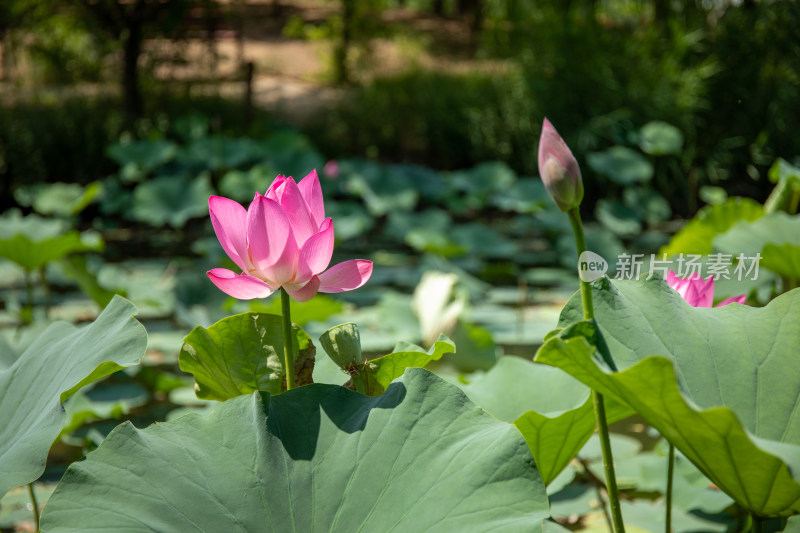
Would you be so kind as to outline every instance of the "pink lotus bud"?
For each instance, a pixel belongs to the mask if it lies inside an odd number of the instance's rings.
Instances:
[[[578,207],[582,201],[584,193],[580,169],[576,160],[569,148],[548,119],[544,118],[538,152],[538,165],[541,178],[548,192],[560,210],[565,212]]]

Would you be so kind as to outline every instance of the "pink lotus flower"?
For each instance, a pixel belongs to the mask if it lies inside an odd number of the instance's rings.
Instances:
[[[273,182],[263,197],[258,192],[247,210],[235,201],[223,197],[213,196],[209,198],[209,212],[216,235],[226,253],[243,272],[239,275],[228,269],[218,268],[208,271],[208,277],[220,290],[238,299],[266,298],[281,287],[295,300],[301,302],[307,301],[319,292],[334,293],[348,291],[361,287],[371,276],[373,266],[371,261],[360,259],[346,261],[328,268],[334,247],[334,231],[331,218],[325,218],[324,204],[317,172],[313,171],[297,184],[292,178],[279,175]]]
[[[696,272],[687,278],[681,278],[676,275],[674,271],[670,270],[667,275],[666,280],[670,287],[676,290],[691,306],[698,307],[712,307],[714,292],[714,278],[711,276],[705,280]],[[741,295],[724,300],[715,307],[719,307],[733,303],[745,304],[746,295]]]
[[[579,206],[583,198],[584,191],[580,169],[578,164],[570,149],[547,118],[545,118],[542,127],[538,151],[538,164],[539,172],[547,191],[561,211],[568,211]]]

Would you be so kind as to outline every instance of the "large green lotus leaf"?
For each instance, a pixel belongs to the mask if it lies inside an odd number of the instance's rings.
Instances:
[[[763,216],[753,222],[741,221],[734,225],[725,233],[714,238],[713,242],[715,249],[737,256],[742,253],[746,257],[754,257],[758,252],[762,256],[760,267],[767,268],[780,275],[795,279],[800,278],[800,271],[797,267],[800,263],[800,215],[791,216],[781,211],[777,211]]]
[[[12,488],[35,480],[43,472],[49,448],[63,427],[66,417],[62,402],[81,386],[106,376],[123,367],[136,364],[146,351],[147,336],[143,327],[133,316],[137,310],[131,303],[120,297],[116,297],[93,323],[80,329],[62,322],[53,324],[7,369],[0,371],[0,496]]]
[[[195,171],[212,171],[217,172],[236,168],[248,164],[252,164],[263,157],[263,148],[254,140],[247,138],[228,138],[217,135],[201,137],[193,140],[179,151],[176,158],[177,164]]]
[[[111,300],[115,294],[115,291],[107,289],[100,285],[96,275],[89,270],[87,260],[85,255],[72,255],[63,259],[58,263],[61,268],[61,272],[68,278],[75,282],[84,294],[90,298],[103,309]]]
[[[669,155],[675,155],[679,154],[683,145],[683,136],[680,130],[674,126],[665,122],[659,121],[651,121],[643,126],[639,132],[639,138],[638,142],[640,147],[645,153],[656,156]]]
[[[378,384],[385,389],[395,379],[401,376],[408,367],[423,367],[433,361],[439,360],[442,356],[456,352],[455,344],[446,335],[440,335],[436,342],[426,352],[422,347],[406,342],[399,342],[391,353],[369,361],[369,365],[374,371],[374,375]]]
[[[314,169],[322,170],[325,160],[306,136],[288,129],[272,133],[259,147],[263,160],[262,164],[273,169],[274,174],[270,181],[261,186],[265,189],[277,174],[292,176],[298,181]]]
[[[616,183],[622,185],[631,185],[638,182],[647,182],[652,178],[654,170],[652,165],[645,156],[627,147],[621,146],[614,146],[602,152],[592,152],[587,155],[587,163],[594,171],[606,176]]]
[[[345,192],[362,198],[370,214],[377,217],[396,211],[412,211],[419,201],[419,192],[406,178],[403,174],[394,172],[390,169],[373,162],[356,160],[341,161],[340,168],[340,173],[344,178],[342,185]]]
[[[68,230],[62,221],[49,219],[32,214],[23,217],[17,210],[11,210],[0,218],[0,256],[12,261],[29,271],[36,270],[51,262],[74,253],[103,250],[103,242],[99,235],[93,232],[85,232],[81,234],[73,230]]]
[[[504,211],[514,212],[524,214],[530,214],[535,213],[547,208],[552,201],[547,192],[542,181],[536,178],[521,178],[509,187],[505,187],[496,192],[491,196],[490,201],[492,205]]]
[[[207,173],[196,177],[188,178],[179,175],[173,176],[162,175],[149,180],[138,185],[134,191],[132,213],[135,220],[157,227],[167,224],[175,228],[182,228],[190,218],[202,217],[208,215],[208,198],[214,193]]]
[[[795,280],[800,279],[800,246],[789,244],[776,245],[768,242],[764,247],[761,253],[762,254],[761,267],[765,268],[782,276]]]
[[[499,359],[496,365],[482,376],[460,387],[472,401],[499,419],[516,425],[525,438],[534,457],[544,482],[549,485],[577,454],[595,431],[595,418],[590,389],[568,374],[558,369],[513,356],[506,356]],[[632,414],[631,409],[617,402],[607,401],[607,416],[611,423]]]
[[[110,146],[107,150],[107,155],[121,166],[120,175],[124,181],[132,182],[140,180],[158,167],[172,160],[178,152],[178,147],[173,142],[162,140],[142,140],[134,142],[120,143]]]
[[[617,235],[631,237],[639,234],[642,230],[642,223],[638,213],[632,208],[618,201],[602,199],[598,201],[595,211],[595,215],[598,221],[608,230]]]
[[[691,254],[710,255],[713,251],[712,242],[714,237],[727,231],[735,224],[740,221],[753,221],[764,215],[764,209],[757,201],[747,198],[733,197],[721,204],[706,206],[674,236],[668,244],[659,251],[668,255]]]
[[[800,290],[790,291],[761,309],[735,304],[718,308],[693,308],[662,280],[612,282],[604,277],[592,284],[596,319],[601,334],[598,341],[604,354],[611,354],[620,373],[612,373],[585,335],[594,327],[591,322],[580,322],[580,299],[572,298],[562,314],[561,324],[575,324],[549,340],[540,350],[535,360],[559,367],[604,394],[628,403],[700,468],[703,473],[745,508],[766,516],[788,515],[800,512],[800,419],[795,415],[800,384],[797,361],[800,338]]]
[[[283,361],[284,357],[282,319],[279,315],[249,312],[224,318],[207,328],[198,325],[185,338],[179,356],[179,369],[194,375],[198,398],[222,401],[261,390],[276,394],[281,392],[284,378]],[[295,361],[303,360],[313,355],[314,349],[309,336],[293,323],[294,342],[292,347]]]
[[[98,182],[91,182],[85,186],[75,183],[63,183],[59,182],[50,184],[39,183],[18,188],[14,192],[14,197],[20,205],[31,206],[39,214],[66,217],[78,214],[96,199],[102,192],[102,184]]]
[[[101,239],[95,233],[87,233],[82,235],[75,231],[70,231],[57,237],[40,240],[32,240],[23,235],[19,234],[9,239],[0,240],[0,256],[9,259],[29,271],[38,270],[49,263],[63,258],[71,254],[85,252],[102,250],[104,245]]]
[[[322,293],[318,293],[314,298],[305,302],[290,301],[290,315],[293,323],[302,327],[311,322],[323,322],[332,316],[344,311],[344,306],[341,301],[332,298]],[[282,310],[280,298],[273,298],[268,300],[255,299],[245,302],[235,301],[242,305],[234,305],[234,309],[241,307],[245,310],[261,313],[280,314]]]
[[[42,518],[42,532],[156,531],[167,532],[353,532],[357,531],[440,532],[533,531],[549,514],[546,492],[523,438],[511,425],[498,421],[474,405],[458,389],[423,369],[410,369],[380,397],[367,397],[333,385],[314,384],[274,396],[264,393],[231,399],[204,416],[192,414],[139,431],[129,423],[118,426],[86,460],[72,464],[45,508]]]

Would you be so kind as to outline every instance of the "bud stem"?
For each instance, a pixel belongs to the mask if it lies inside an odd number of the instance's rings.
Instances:
[[[593,388],[592,394],[601,446],[607,489],[615,533],[625,533],[613,461],[613,458],[603,396]],[[586,251],[586,242],[579,211],[577,207],[567,211],[573,230],[578,256]],[[590,283],[580,280],[580,286],[581,298],[583,310],[584,320],[594,320],[593,302]]]

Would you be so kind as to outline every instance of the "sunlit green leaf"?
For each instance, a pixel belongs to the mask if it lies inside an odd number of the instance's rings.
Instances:
[[[232,316],[219,321],[208,328],[196,327],[186,337],[179,356],[180,369],[194,375],[198,398],[222,401],[259,390],[279,394],[285,379],[283,365],[284,352],[282,316],[252,312]],[[292,346],[295,360],[314,355],[315,349],[308,334],[293,324],[294,339]]]
[[[796,280],[800,279],[800,215],[791,216],[783,212],[777,211],[766,215],[752,222],[740,221],[723,234],[714,237],[714,247],[720,251],[735,255],[744,254],[745,258],[754,258],[759,252],[761,256],[760,267],[769,269],[782,276]]]
[[[53,532],[77,530],[88,532],[115,530],[184,531],[323,531],[340,532],[369,531],[484,532],[489,531],[528,532],[549,515],[545,490],[522,437],[511,425],[498,421],[473,405],[459,390],[424,370],[410,369],[380,397],[371,398],[331,385],[309,385],[272,398],[264,393],[231,399],[204,416],[190,415],[140,430],[127,423],[114,430],[88,459],[72,464],[42,515],[42,531]]]
[[[73,230],[66,231],[63,224],[58,221],[45,219],[34,214],[22,217],[16,211],[11,211],[0,218],[0,257],[9,259],[28,271],[36,270],[51,262],[58,260],[71,254],[92,251],[103,250],[103,242],[98,234],[91,232],[79,233]]]
[[[585,337],[576,334],[577,325],[550,339],[538,352],[536,360],[557,366],[604,394],[630,405],[699,467],[702,472],[742,506],[764,516],[786,516],[800,511],[800,419],[794,417],[800,374],[794,371],[800,338],[800,289],[780,296],[762,309],[733,304],[719,308],[694,308],[662,280],[615,282],[602,278],[592,284],[596,318],[602,339],[620,372],[611,373]],[[580,300],[573,298],[562,315],[562,324],[591,325],[580,321]]]
[[[131,303],[117,296],[92,324],[80,329],[62,322],[53,324],[9,367],[0,371],[0,496],[11,488],[36,480],[43,471],[49,449],[64,425],[66,416],[61,403],[81,386],[106,376],[123,367],[136,364],[144,353],[147,340],[145,329],[132,317],[136,310]]]
[[[375,377],[379,385],[385,388],[395,379],[402,375],[408,367],[423,367],[432,361],[440,360],[443,355],[456,352],[456,346],[447,336],[441,335],[437,341],[426,351],[422,347],[406,342],[398,343],[392,353],[370,360],[369,364],[374,370]]]
[[[754,221],[763,215],[764,211],[761,205],[755,201],[747,198],[734,197],[721,204],[706,206],[674,236],[668,245],[661,248],[660,252],[670,255],[691,254],[710,255],[713,251],[712,242],[716,236],[725,232],[739,221]]]
[[[102,183],[93,181],[85,186],[75,183],[63,183],[37,184],[32,186],[19,188],[13,193],[19,205],[32,206],[35,211],[43,215],[54,215],[64,217],[78,214],[97,198],[102,192]]]
[[[514,423],[523,435],[530,448],[545,484],[550,484],[575,456],[594,432],[596,424],[590,389],[563,371],[513,356],[507,356],[499,359],[496,365],[483,375],[460,387],[473,402],[501,420]],[[619,420],[632,413],[630,409],[615,402],[608,402],[607,415],[609,421]]]

